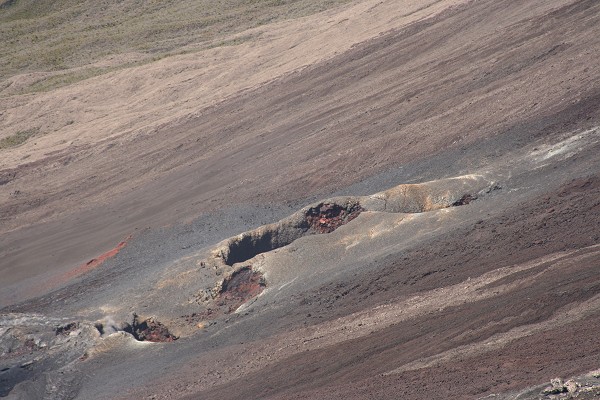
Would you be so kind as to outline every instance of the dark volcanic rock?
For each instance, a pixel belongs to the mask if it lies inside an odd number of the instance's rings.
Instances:
[[[126,326],[123,330],[133,335],[135,339],[139,341],[160,342],[172,342],[178,339],[178,337],[170,333],[167,327],[160,322],[153,318],[149,318],[141,321],[138,315],[134,314],[133,321],[131,325]]]
[[[350,207],[343,207],[338,204],[323,203],[311,208],[306,212],[306,218],[310,228],[318,233],[330,233],[332,232],[341,226],[355,219],[364,209],[358,204],[351,205]]]

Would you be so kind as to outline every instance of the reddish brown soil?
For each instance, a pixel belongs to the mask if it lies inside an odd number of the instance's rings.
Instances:
[[[320,234],[331,233],[339,227],[355,219],[364,209],[358,205],[347,209],[339,205],[335,204],[324,203],[308,210],[306,217],[308,223],[311,229]]]
[[[226,313],[230,313],[234,311],[245,302],[259,295],[264,289],[266,285],[264,279],[260,273],[253,271],[251,266],[246,266],[237,271],[224,281],[221,289],[216,300],[216,304],[220,307],[225,307]]]
[[[134,315],[134,319],[131,325],[125,328],[124,330],[132,334],[138,341],[161,342],[172,342],[178,339],[178,337],[170,333],[167,327],[160,322],[152,318],[141,321],[137,315]]]
[[[99,266],[108,259],[113,257],[116,255],[125,247],[132,236],[130,235],[122,241],[114,248],[102,254],[97,257],[92,259],[76,268],[70,271],[62,276],[64,282],[84,274],[90,271]]]
[[[507,333],[514,328],[544,322],[560,309],[575,306],[600,294],[599,255],[580,261],[561,264],[560,268],[547,270],[542,266],[513,275],[485,288],[491,290],[498,286],[535,277],[535,284],[521,287],[502,296],[467,304],[410,320],[364,337],[317,350],[303,352],[233,382],[189,397],[198,398],[226,396],[231,399],[255,398],[310,399],[368,398],[395,399],[402,397],[427,400],[437,398],[471,399],[490,394],[523,388],[559,376],[567,377],[597,368],[600,357],[600,339],[595,329],[600,323],[600,312],[592,311],[578,321],[564,325],[548,326],[546,330],[517,339],[498,349],[481,347],[481,353],[470,354],[466,352],[426,368],[389,375],[383,374],[412,361],[470,344],[484,342],[495,334]],[[600,243],[600,174],[570,181],[555,192],[512,207],[511,211],[498,218],[487,220],[390,258],[374,271],[357,275],[302,295],[288,318],[316,323],[412,294],[465,281],[472,276],[555,252],[575,249]]]
[[[310,399],[368,398],[395,399],[400,394],[412,399],[444,398],[447,393],[453,399],[472,399],[495,393],[522,388],[535,382],[544,382],[555,376],[570,376],[596,368],[600,354],[600,340],[590,327],[596,325],[600,319],[600,315],[596,314],[582,321],[518,340],[502,348],[472,357],[459,356],[451,360],[429,368],[387,376],[380,375],[384,368],[415,354],[416,348],[424,348],[428,345],[446,347],[457,344],[452,338],[451,329],[438,339],[439,332],[435,329],[429,331],[426,325],[412,326],[400,326],[382,335],[374,335],[364,342],[359,341],[318,355],[312,354],[305,356],[302,362],[298,359],[285,361],[316,371],[308,374],[300,384],[304,393],[300,394],[287,393],[268,397],[282,399]],[[372,372],[368,378],[362,377],[358,373],[338,374],[334,371],[347,363]],[[438,322],[458,326],[460,318],[470,315],[462,312],[453,316],[435,316],[441,318]],[[338,382],[318,389],[314,389],[332,378]],[[390,347],[390,343],[398,343],[406,340],[406,345]],[[338,357],[345,350],[353,355],[348,357]],[[267,379],[266,385],[277,380],[274,376]],[[422,340],[414,340],[415,336],[422,336]],[[267,372],[275,373],[276,368]],[[324,374],[329,377],[318,378]]]
[[[204,305],[206,309],[186,315],[180,317],[189,324],[195,325],[199,324],[203,326],[211,321],[228,314],[232,313],[245,303],[262,293],[266,286],[266,283],[261,273],[252,270],[252,266],[244,266],[225,279],[219,292],[215,298],[207,301]]]
[[[28,289],[31,296],[59,288],[95,269],[102,265],[105,261],[115,256],[125,247],[132,236],[130,235],[122,241],[118,243],[116,247],[92,259],[87,262],[76,267],[65,271],[56,276],[51,277],[42,283],[33,287]]]

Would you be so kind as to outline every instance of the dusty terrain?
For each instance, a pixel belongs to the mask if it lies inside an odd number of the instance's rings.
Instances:
[[[592,398],[599,395],[600,255],[600,3],[590,0],[514,1],[362,1],[303,12],[256,26],[249,22],[214,40],[228,45],[175,42],[184,51],[164,53],[158,61],[133,52],[69,66],[65,74],[103,62],[120,66],[89,78],[37,91],[34,76],[62,73],[54,70],[7,74],[0,86],[0,139],[26,137],[22,144],[0,147],[0,395],[15,398],[180,398],[273,399]]]

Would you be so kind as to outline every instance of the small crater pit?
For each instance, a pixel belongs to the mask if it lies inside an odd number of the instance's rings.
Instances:
[[[301,237],[309,235],[330,233],[354,219],[365,210],[358,202],[348,201],[339,203],[332,201],[318,204],[300,211],[278,223],[264,226],[231,239],[224,245],[225,249],[219,252],[217,257],[221,258],[226,265],[230,266],[247,261],[259,254],[269,252],[287,245]]]
[[[203,326],[205,320],[213,320],[219,316],[233,312],[240,306],[263,291],[266,284],[262,275],[252,269],[251,263],[264,262],[260,259],[252,260],[257,256],[286,246],[303,237],[331,233],[360,216],[364,212],[404,213],[409,214],[429,212],[455,206],[467,205],[489,192],[501,188],[481,175],[464,175],[462,176],[417,184],[404,184],[367,196],[342,196],[329,198],[305,207],[289,216],[278,221],[240,234],[220,242],[212,252],[212,258],[205,262],[214,268],[217,279],[227,273],[234,272],[211,288],[203,288],[193,295],[193,300],[205,309],[189,315],[181,316],[189,323],[197,323]],[[200,266],[206,267],[203,261]]]
[[[306,214],[306,219],[311,229],[320,234],[328,233],[332,232],[341,226],[346,224],[356,218],[364,210],[358,203],[347,208],[335,203],[322,203],[314,207],[309,208]]]
[[[471,203],[472,201],[477,200],[477,195],[465,194],[458,200],[451,204],[453,205],[450,206],[455,206],[453,207],[467,205]]]
[[[247,301],[259,295],[264,289],[266,285],[265,281],[261,273],[252,270],[252,266],[245,266],[240,269],[227,278],[222,283],[218,294],[217,305],[222,306],[226,306],[226,313],[231,313]]]
[[[75,322],[71,322],[71,323],[62,326],[56,327],[55,332],[56,336],[67,336],[72,332],[78,329],[79,328],[79,324]]]
[[[255,235],[246,235],[239,239],[240,240],[232,241],[229,245],[229,251],[224,259],[225,263],[230,266],[236,263],[243,262],[248,260],[259,254],[271,251],[289,243],[280,242],[275,232],[267,230]]]
[[[135,339],[139,341],[160,342],[172,342],[178,339],[178,337],[169,332],[168,328],[154,318],[149,318],[142,321],[136,313],[134,316],[132,324],[126,324],[123,330],[128,333],[134,336]]]

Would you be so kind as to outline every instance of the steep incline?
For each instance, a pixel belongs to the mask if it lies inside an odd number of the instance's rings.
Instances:
[[[147,131],[98,129],[83,146],[59,147],[54,154],[31,153],[34,160],[2,171],[2,279],[0,327],[0,393],[42,398],[133,398],[398,399],[550,397],[541,391],[550,380],[585,374],[600,367],[600,341],[595,328],[600,325],[600,64],[600,3],[592,0],[479,0],[470,2],[364,1],[301,20],[261,27],[265,39],[234,46],[200,62],[187,54],[122,73],[122,79],[155,72],[191,62],[196,87],[206,74],[207,86],[198,90],[187,88],[171,104],[149,89],[155,107],[165,106]],[[211,85],[231,81],[226,98],[197,100]],[[304,59],[295,50],[305,38],[316,51]],[[190,100],[180,116],[164,117],[184,100]],[[238,71],[220,62],[237,55]],[[598,379],[589,373],[586,378],[592,394]],[[298,41],[281,39],[298,27]],[[568,387],[555,381],[555,387],[569,397]]]
[[[307,97],[300,108],[288,97],[299,89],[282,90],[288,83],[283,77],[319,62],[330,59],[361,42],[435,14],[458,1],[452,0],[422,2],[369,0],[300,19],[261,26],[243,33],[249,40],[211,48],[183,49],[192,53],[169,57],[148,64],[121,69],[50,91],[30,94],[13,94],[9,89],[18,83],[8,82],[7,96],[0,98],[2,136],[33,131],[33,136],[21,146],[0,149],[0,220],[2,272],[10,278],[3,286],[50,273],[63,273],[110,249],[137,229],[191,220],[205,212],[242,201],[261,202],[296,199],[299,191],[287,193],[291,184],[304,176],[303,170],[331,152],[318,142],[319,130],[334,120],[316,122],[319,126],[306,123],[307,113],[323,107]],[[273,109],[275,121],[264,118],[267,101],[275,101],[298,110],[296,116],[289,120]],[[331,190],[331,183],[304,185],[301,196]],[[307,91],[318,83],[312,73],[301,90]],[[279,79],[260,92],[252,90]],[[301,159],[287,159],[285,154],[297,154]],[[289,175],[287,182],[281,181],[279,172]],[[357,86],[354,95],[364,97]],[[293,132],[290,123],[302,132]],[[6,291],[19,293],[18,287]]]

